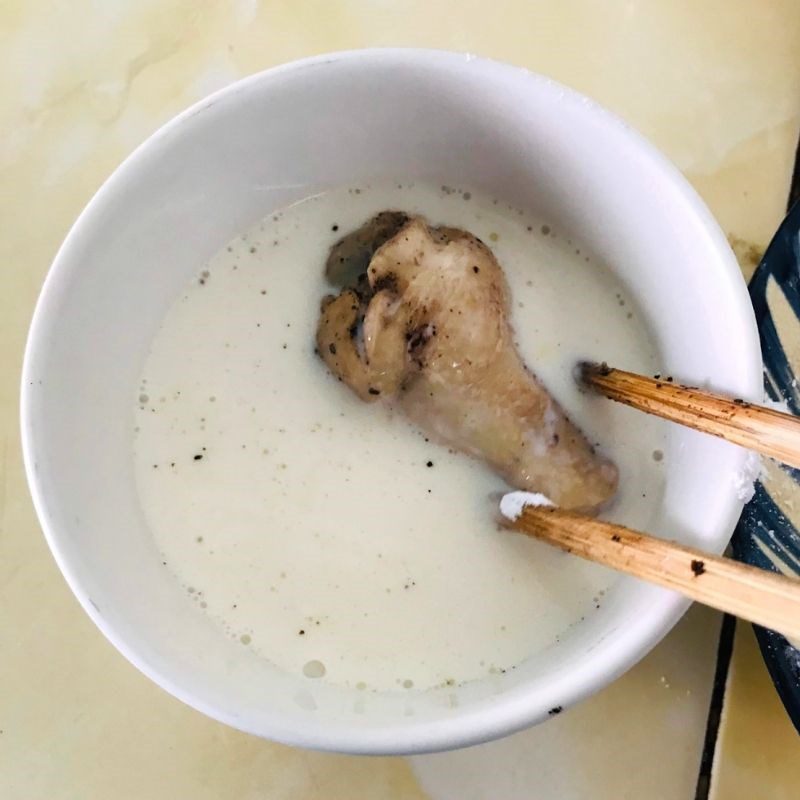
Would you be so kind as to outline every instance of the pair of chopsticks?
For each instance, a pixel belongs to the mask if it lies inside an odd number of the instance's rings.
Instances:
[[[559,547],[568,552],[681,593],[694,600],[800,640],[800,581],[610,523],[552,507],[526,506],[516,520],[507,522],[508,527]],[[648,377],[595,364],[581,364],[580,378],[584,384],[611,399],[649,413],[724,439],[800,468],[800,418],[739,399],[731,399],[700,389],[675,383],[672,378]]]

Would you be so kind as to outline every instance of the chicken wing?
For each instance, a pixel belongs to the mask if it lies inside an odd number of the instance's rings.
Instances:
[[[509,293],[502,270],[488,247],[466,231],[447,227],[429,227],[424,219],[399,212],[384,212],[357,231],[343,238],[332,250],[326,269],[329,279],[344,286],[338,295],[324,298],[317,333],[317,350],[331,371],[365,401],[388,401],[402,409],[415,424],[439,441],[485,461],[514,488],[544,493],[560,507],[593,511],[612,498],[617,486],[617,467],[599,456],[521,359],[515,347],[509,317]]]

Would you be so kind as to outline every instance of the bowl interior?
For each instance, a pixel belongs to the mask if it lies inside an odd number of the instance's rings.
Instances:
[[[482,189],[546,216],[619,273],[654,330],[666,372],[742,396],[756,397],[760,386],[760,358],[750,307],[734,258],[708,213],[682,179],[650,146],[601,109],[553,83],[501,64],[444,53],[376,51],[323,57],[252,77],[200,103],[158,132],[113,175],[82,215],[60,252],[37,309],[27,355],[23,391],[23,433],[28,471],[39,516],[59,564],[88,613],[126,656],[167,690],[218,719],[249,731],[303,745],[352,751],[407,752],[471,743],[520,728],[600,687],[635,662],[666,632],[687,605],[673,594],[630,580],[620,580],[604,608],[560,643],[510,673],[453,689],[367,696],[285,675],[222,636],[162,567],[137,499],[132,462],[133,400],[146,350],[168,307],[196,270],[232,236],[272,210],[329,186],[389,178],[439,180]],[[742,508],[734,487],[744,454],[723,442],[675,428],[672,433],[668,482],[662,505],[654,511],[654,532],[720,552]]]

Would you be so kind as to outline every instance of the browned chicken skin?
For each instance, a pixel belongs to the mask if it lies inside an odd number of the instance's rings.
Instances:
[[[398,212],[384,212],[357,231],[343,238],[331,251],[326,272],[332,282],[348,284],[338,296],[324,298],[317,333],[317,349],[331,371],[365,401],[386,400],[400,407],[417,425],[438,440],[485,461],[513,487],[543,493],[561,507],[592,511],[610,499],[617,487],[617,467],[597,454],[536,377],[528,370],[516,350],[509,318],[509,294],[502,271],[489,248],[466,231],[448,227],[430,228],[423,219]]]

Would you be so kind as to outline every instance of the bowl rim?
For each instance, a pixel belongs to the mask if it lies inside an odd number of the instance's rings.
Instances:
[[[325,721],[319,725],[285,726],[276,714],[268,729],[249,720],[245,714],[235,716],[185,689],[140,656],[93,605],[76,572],[68,547],[62,547],[58,523],[38,477],[32,433],[33,418],[31,380],[41,353],[47,346],[47,335],[57,297],[77,267],[71,252],[76,240],[93,227],[93,218],[141,159],[163,139],[179,131],[188,120],[256,84],[268,82],[289,72],[297,73],[341,62],[362,62],[366,68],[375,63],[422,63],[431,68],[446,68],[473,61],[488,71],[511,70],[558,96],[560,101],[579,106],[622,134],[634,150],[651,161],[692,213],[721,256],[719,265],[729,264],[725,279],[742,285],[740,291],[733,291],[730,313],[743,321],[754,318],[744,282],[726,238],[701,198],[671,161],[634,128],[596,102],[550,78],[498,60],[452,51],[422,48],[382,48],[378,47],[327,53],[282,64],[247,76],[205,97],[167,121],[133,150],[101,185],[69,230],[50,267],[35,307],[26,344],[22,370],[20,414],[22,446],[26,477],[36,513],[53,557],[73,593],[94,624],[127,660],[164,690],[205,715],[245,732],[291,744],[321,750],[365,754],[408,754],[444,750],[476,744],[519,731],[546,717],[538,703],[519,689],[494,698],[491,708],[480,705],[444,718],[367,727]],[[569,673],[570,681],[559,684],[561,706],[572,706],[619,677],[655,646],[669,631],[687,609],[691,602],[676,594],[664,591],[658,604],[628,627],[612,654],[606,649],[602,659],[588,659]],[[743,338],[742,376],[756,391],[761,387],[761,357],[754,320],[751,336]],[[742,508],[732,492],[725,509],[732,530]],[[719,541],[718,552],[727,544]]]

